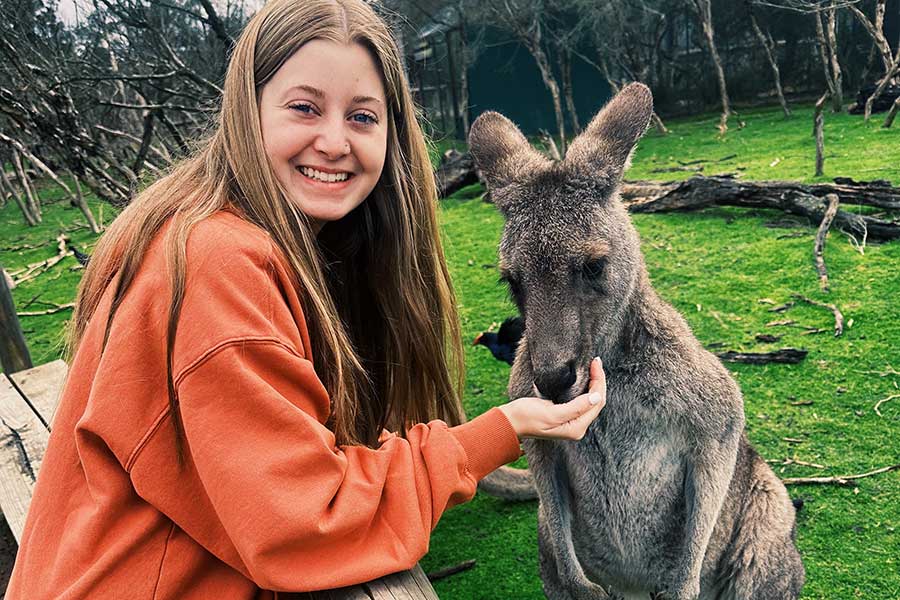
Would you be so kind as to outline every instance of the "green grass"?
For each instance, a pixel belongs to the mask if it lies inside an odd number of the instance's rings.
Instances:
[[[703,174],[737,173],[743,178],[754,180],[788,179],[809,182],[828,181],[837,176],[853,177],[858,180],[886,179],[900,185],[900,128],[882,129],[883,115],[876,115],[866,124],[861,116],[825,113],[825,157],[824,176],[815,178],[815,147],[812,135],[812,106],[793,107],[793,117],[785,119],[782,112],[771,107],[748,109],[740,113],[740,119],[731,117],[728,134],[722,139],[717,134],[718,114],[669,121],[670,134],[663,137],[652,128],[639,145],[628,179],[680,179],[693,174],[684,172],[652,173],[654,169],[679,166],[679,161],[685,162],[702,159],[712,161],[736,155],[727,161],[704,164]],[[744,121],[747,125],[740,129],[738,121]]]
[[[683,313],[703,344],[721,343],[727,348],[762,351],[791,345],[811,351],[801,365],[728,365],[744,391],[748,435],[763,456],[770,459],[794,458],[827,466],[824,470],[794,465],[774,467],[783,477],[859,473],[900,461],[900,398],[882,405],[880,418],[872,409],[877,400],[899,391],[900,375],[879,376],[890,367],[900,372],[900,311],[898,307],[900,243],[869,245],[861,255],[841,232],[831,232],[825,252],[833,291],[828,296],[819,292],[811,256],[815,229],[800,224],[789,229],[765,227],[768,222],[785,220],[781,213],[716,207],[701,212],[634,216],[652,280],[659,293]],[[853,486],[791,487],[790,493],[807,501],[799,517],[799,545],[808,572],[804,599],[900,598],[900,473],[892,472],[860,480]],[[509,504],[479,494],[473,501],[448,511],[437,527],[422,567],[430,571],[474,558],[476,567],[436,583],[437,594],[446,599],[543,597],[537,568],[535,503]],[[717,114],[669,122],[672,133],[664,138],[651,131],[640,143],[628,178],[684,178],[691,173],[650,173],[654,169],[698,159],[712,160],[736,153],[739,157],[706,167],[705,174],[739,171],[746,179],[791,179],[812,181],[814,149],[811,131],[811,107],[801,107],[786,121],[776,107],[742,112],[747,127],[738,130],[736,120],[724,140],[716,137]],[[493,207],[480,201],[481,189],[477,184],[442,202],[441,215],[449,264],[461,305],[462,328],[466,340],[515,311],[497,281],[496,251],[503,220]],[[826,114],[826,177],[884,178],[900,186],[900,129],[882,130],[878,118],[865,125],[860,117]],[[8,270],[55,255],[54,244],[36,250],[8,251],[8,247],[53,240],[61,229],[83,218],[63,202],[45,207],[45,225],[28,230],[13,204],[0,210],[0,261]],[[473,416],[503,402],[509,367],[494,360],[485,348],[466,346],[466,411]],[[81,271],[69,271],[76,261],[67,259],[47,273],[13,291],[19,309],[32,298],[58,303],[71,301]],[[768,300],[785,303],[793,292],[840,305],[849,326],[841,338],[825,333],[804,336],[799,328],[765,326],[772,320],[790,318],[804,325],[830,329],[833,321],[829,311],[800,304],[783,314],[769,312]],[[21,319],[36,365],[57,358],[66,313]],[[95,237],[83,229],[69,234],[79,248],[90,248]],[[758,332],[783,335],[777,344],[760,344],[753,338]]]

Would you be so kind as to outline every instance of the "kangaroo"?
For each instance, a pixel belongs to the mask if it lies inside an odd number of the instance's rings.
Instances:
[[[744,432],[743,398],[736,383],[717,358],[702,347],[678,312],[657,295],[650,283],[634,227],[617,192],[635,144],[647,127],[652,111],[652,95],[646,86],[632,83],[611,100],[572,143],[563,161],[553,162],[531,147],[516,125],[496,112],[483,113],[470,128],[470,150],[505,223],[499,248],[499,268],[526,325],[511,372],[508,390],[510,398],[535,395],[563,404],[588,389],[590,358],[601,357],[607,378],[607,405],[581,441],[526,440],[523,444],[529,462],[538,496],[538,548],[544,592],[551,599],[581,600],[605,598],[695,600],[790,600],[798,597],[806,575],[795,541],[795,510],[783,484],[750,445]]]

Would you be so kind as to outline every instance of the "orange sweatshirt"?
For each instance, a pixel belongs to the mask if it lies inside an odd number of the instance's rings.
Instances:
[[[74,358],[54,421],[6,599],[273,599],[273,591],[309,591],[355,584],[411,567],[427,552],[429,537],[443,511],[474,496],[477,481],[493,469],[520,456],[517,436],[503,413],[496,408],[456,428],[439,421],[413,426],[407,438],[391,437],[378,449],[336,446],[333,434],[323,425],[329,415],[329,398],[310,361],[311,351],[304,315],[283,258],[266,233],[231,213],[221,212],[197,225],[188,240],[186,292],[174,350],[173,373],[185,429],[186,464],[178,469],[165,380],[165,336],[170,295],[162,233],[156,237],[114,320],[105,353],[99,354],[112,291],[109,286]]]

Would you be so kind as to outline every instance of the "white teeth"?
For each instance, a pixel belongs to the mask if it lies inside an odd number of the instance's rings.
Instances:
[[[308,167],[300,167],[299,169],[301,173],[308,177],[327,182],[339,182],[347,180],[349,178],[350,174],[346,172],[334,174],[335,173],[324,173]]]

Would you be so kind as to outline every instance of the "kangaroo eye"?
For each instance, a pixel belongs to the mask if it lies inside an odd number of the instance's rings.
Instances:
[[[582,271],[584,278],[590,281],[595,281],[599,279],[603,273],[605,266],[605,259],[593,259],[584,264]]]

